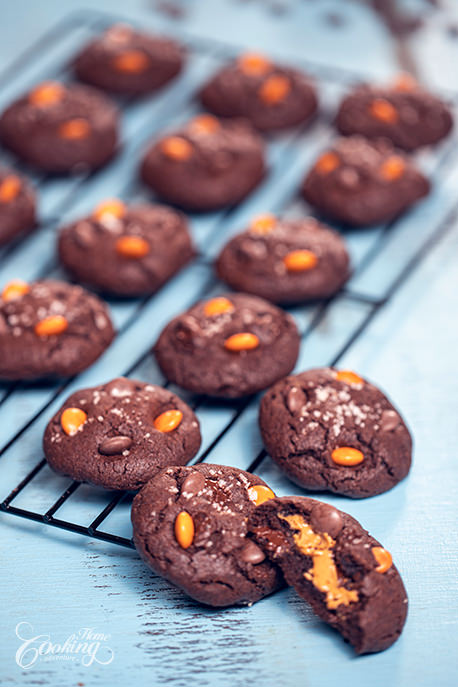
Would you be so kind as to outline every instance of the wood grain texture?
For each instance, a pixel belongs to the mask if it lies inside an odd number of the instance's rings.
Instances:
[[[346,291],[325,310],[315,305],[291,309],[303,336],[297,370],[328,363],[338,357],[340,366],[354,369],[384,389],[407,418],[416,442],[411,476],[390,492],[361,502],[326,494],[323,499],[352,514],[391,551],[405,581],[410,601],[409,617],[402,638],[386,653],[357,658],[337,634],[317,620],[292,590],[285,590],[249,608],[205,609],[150,572],[133,551],[0,513],[0,607],[0,684],[5,685],[170,685],[174,687],[244,687],[251,684],[295,686],[453,686],[457,680],[456,640],[458,611],[457,464],[458,426],[456,422],[458,326],[456,321],[458,282],[458,222],[456,218],[458,163],[455,135],[435,151],[421,152],[418,162],[437,179],[430,197],[392,226],[346,233],[355,273]],[[135,0],[127,10],[142,24],[178,33],[183,31],[318,64],[324,116],[306,131],[277,136],[269,142],[270,177],[245,203],[228,215],[224,212],[192,217],[192,231],[202,256],[148,302],[109,302],[120,336],[96,365],[60,391],[58,385],[21,386],[0,405],[0,451],[25,422],[31,424],[0,457],[0,501],[41,458],[41,436],[46,422],[73,389],[99,383],[128,370],[141,379],[159,384],[163,380],[151,357],[143,355],[165,323],[202,293],[216,294],[220,287],[211,275],[210,262],[224,242],[258,212],[271,211],[300,215],[309,210],[295,192],[313,157],[333,135],[329,117],[344,88],[322,72],[331,66],[384,79],[397,69],[386,31],[363,4],[347,2],[286,2],[282,15],[270,12],[271,3],[212,0],[188,2],[182,23],[151,12],[143,0]],[[193,55],[183,76],[158,96],[128,108],[124,117],[122,154],[78,193],[80,180],[54,180],[42,185],[41,216],[47,222],[4,260],[0,250],[0,285],[12,278],[34,279],[38,274],[61,275],[53,257],[57,225],[90,210],[100,199],[118,194],[135,199],[145,197],[135,178],[138,159],[145,142],[155,133],[197,111],[190,95],[221,62],[221,57],[206,51]],[[202,401],[197,408],[203,431],[202,456],[230,424],[210,455],[212,461],[246,468],[262,449],[256,422],[258,399],[251,400],[242,414],[235,405]],[[75,0],[70,3],[44,0],[40,3],[8,3],[2,10],[0,55],[4,64],[71,8],[89,7],[127,12],[122,0]],[[103,643],[115,657],[108,665],[82,665],[79,656],[75,661],[42,658],[25,671],[14,660],[20,642],[14,630],[22,621],[58,643],[85,627],[108,636]],[[451,16],[441,15],[413,40],[414,59],[429,82],[449,91],[458,87],[449,66],[457,63],[458,43],[443,37]],[[43,51],[42,57],[0,89],[0,107],[36,80],[52,74],[94,30],[80,25]],[[43,513],[71,482],[44,468],[13,503]],[[81,485],[58,512],[58,516],[87,526],[107,504],[113,494]],[[131,497],[126,497],[102,523],[102,530],[130,538],[129,512]],[[256,471],[280,495],[299,492],[266,456]],[[339,28],[324,17],[334,11],[344,18]],[[0,386],[0,402],[9,390]]]

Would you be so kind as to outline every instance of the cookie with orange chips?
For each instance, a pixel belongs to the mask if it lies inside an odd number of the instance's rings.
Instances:
[[[336,126],[343,135],[359,134],[369,138],[386,138],[398,147],[408,151],[413,151],[423,146],[435,144],[447,136],[453,125],[453,118],[449,107],[438,97],[425,90],[410,75],[401,75],[393,84],[385,87],[368,85],[364,84],[357,87],[345,97],[340,106],[336,120]]]
[[[106,488],[134,490],[139,488],[166,466],[186,464],[198,451],[201,441],[199,423],[193,411],[175,394],[161,387],[125,378],[117,378],[105,384],[73,393],[49,422],[43,440],[44,452],[50,466],[57,472],[78,480]]]
[[[157,474],[134,498],[132,509],[133,537],[136,548],[146,563],[157,573],[176,585],[195,600],[211,606],[227,606],[237,604],[250,604],[275,591],[283,582],[280,570],[247,535],[247,522],[249,515],[267,499],[275,497],[272,490],[257,476],[233,467],[203,463],[192,467],[169,467]]]
[[[292,370],[298,355],[300,337],[293,317],[266,301],[252,295],[231,293],[198,303],[171,321],[163,330],[154,348],[156,359],[166,377],[183,388],[199,393],[228,398],[236,398],[251,394],[266,388]]]
[[[142,178],[161,198],[185,209],[195,211],[205,211],[214,210],[239,203],[258,185],[265,175],[264,145],[261,139],[248,122],[241,120],[220,120],[211,115],[206,114],[197,116],[180,129],[157,140],[147,152],[141,168]]]
[[[183,64],[184,50],[178,43],[170,39],[137,31],[128,25],[116,24],[85,46],[75,60],[74,67],[77,76],[80,80],[107,91],[130,95],[139,95],[154,92],[171,80],[180,72]]]
[[[32,90],[17,100],[4,111],[0,119],[0,137],[3,144],[26,162],[46,172],[56,173],[83,172],[101,167],[111,159],[115,152],[118,141],[118,109],[105,95],[88,86],[48,81],[35,86]]]
[[[393,487],[408,474],[411,462],[412,438],[401,416],[384,394],[376,387],[352,371],[329,368],[318,368],[285,378],[268,390],[260,405],[259,423],[264,446],[288,478],[306,489],[325,490],[356,498],[363,498],[384,492]]]
[[[321,155],[305,178],[302,191],[305,199],[316,209],[324,215],[348,225],[358,227],[391,221],[400,215],[416,202],[429,193],[430,185],[428,180],[409,157],[395,149],[388,142],[380,141],[373,142],[358,136],[338,139],[331,148]]]
[[[223,117],[243,117],[249,120],[258,130],[267,131],[289,128],[309,121],[317,109],[317,98],[315,88],[310,78],[299,70],[277,64],[266,57],[256,53],[247,53],[239,56],[236,60],[224,67],[210,79],[201,92],[200,96],[203,106],[216,115]]]
[[[278,564],[284,574],[286,582],[308,603],[319,617],[338,631],[354,648],[358,654],[382,651],[391,646],[400,636],[407,616],[408,598],[402,579],[392,560],[392,555],[351,516],[325,503],[308,498],[297,496],[270,499],[253,510],[249,519],[249,533],[273,564]]]
[[[145,204],[128,206],[118,199],[112,199],[103,202],[96,207],[92,214],[62,229],[59,236],[59,254],[61,262],[77,280],[99,290],[122,296],[132,296],[154,293],[189,261],[194,253],[186,218],[180,213],[166,206]]]
[[[37,281],[30,284],[17,280],[5,285],[0,296],[0,379],[27,380],[51,377],[67,377],[77,374],[91,365],[110,344],[115,334],[107,308],[102,301],[81,287],[58,281]]]
[[[343,238],[337,233],[312,218],[293,219],[279,218],[268,214],[254,218],[248,229],[232,238],[224,247],[216,262],[216,270],[220,278],[236,290],[254,294],[276,303],[295,303],[314,299],[330,297],[340,289],[349,277],[349,258]]]
[[[8,242],[17,236],[24,233],[29,232],[36,226],[36,199],[35,192],[25,178],[19,175],[14,171],[2,167],[0,170],[0,246]]]

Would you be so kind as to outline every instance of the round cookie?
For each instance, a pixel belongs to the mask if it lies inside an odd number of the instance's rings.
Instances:
[[[198,420],[189,406],[173,393],[161,387],[125,378],[118,378],[100,386],[80,390],[72,394],[50,421],[45,431],[43,442],[45,456],[52,469],[73,479],[109,489],[134,490],[139,488],[166,466],[186,464],[197,452],[200,446],[201,438]]]
[[[298,330],[292,317],[263,299],[245,294],[229,294],[206,301],[201,301],[171,321],[163,330],[154,348],[154,352],[160,368],[169,380],[188,390],[213,396],[236,398],[251,394],[266,388],[291,371],[297,359],[300,340]]]
[[[275,565],[279,565],[288,583],[305,599],[320,618],[337,630],[358,654],[382,651],[391,646],[400,636],[407,616],[408,598],[402,579],[393,563],[391,554],[350,515],[320,501],[298,496],[271,499],[254,509],[249,518],[249,531],[257,544]]]
[[[7,243],[18,235],[26,232],[30,232],[36,225],[36,200],[35,193],[30,185],[24,178],[12,171],[5,168],[0,167],[0,246]]]
[[[410,152],[426,145],[436,144],[449,133],[453,125],[452,115],[448,106],[437,97],[425,90],[410,77],[404,75],[390,87],[375,87],[364,84],[359,86],[344,98],[340,106],[336,120],[336,126],[343,135],[360,134],[368,138],[387,138],[395,145]]]
[[[270,498],[275,495],[260,478],[237,468],[210,464],[200,464],[192,467],[169,467],[162,471],[145,486],[134,499],[132,509],[133,537],[136,548],[148,566],[177,586],[194,599],[210,606],[227,606],[235,604],[250,604],[275,591],[283,582],[279,569],[268,561],[265,555],[254,542],[246,538],[248,517],[265,498]]]
[[[116,24],[89,43],[76,58],[74,65],[76,75],[80,80],[107,91],[130,95],[139,95],[156,91],[180,72],[183,62],[183,48],[173,40],[137,31],[126,25]]]
[[[100,204],[92,214],[62,229],[59,236],[59,254],[61,262],[77,280],[97,289],[123,296],[132,296],[154,293],[190,260],[194,252],[185,216],[165,206],[144,204],[133,206],[127,206],[119,200],[113,199]]]
[[[224,67],[205,85],[200,95],[203,106],[216,115],[223,117],[243,117],[249,120],[258,130],[265,131],[284,129],[304,123],[314,115],[317,109],[317,98],[315,89],[310,79],[301,71],[273,63],[264,56],[253,53],[242,54],[237,60]]]
[[[355,227],[387,222],[396,218],[422,197],[429,193],[430,183],[416,167],[412,160],[383,141],[371,142],[359,136],[352,137],[338,139],[328,151],[322,154],[306,177],[303,186],[303,195],[312,206],[325,215]]]
[[[295,303],[320,298],[326,298],[337,292],[349,278],[349,258],[344,241],[339,234],[329,229],[312,218],[292,219],[277,218],[272,215],[262,215],[253,220],[249,229],[231,239],[222,250],[216,262],[216,270],[220,278],[236,290],[254,294],[276,303]]]
[[[118,112],[116,107],[107,97],[91,87],[50,81],[42,83],[10,105],[2,114],[0,120],[0,137],[4,145],[26,162],[46,172],[57,173],[78,172],[97,168],[109,161],[114,154],[118,140]]]
[[[325,490],[356,498],[372,496],[389,490],[408,474],[411,462],[412,440],[403,419],[383,393],[379,389],[352,372],[330,368],[310,370],[282,380],[267,391],[260,405],[259,423],[264,444],[272,458],[292,481],[309,490]]]
[[[148,151],[142,164],[141,173],[144,181],[162,198],[185,209],[195,211],[208,211],[234,205],[244,199],[260,182],[265,175],[264,144],[248,123],[241,120],[232,120],[222,121],[210,115],[200,115],[192,120],[182,129],[158,140]]]
[[[102,301],[82,288],[63,282],[48,280],[28,284],[22,281],[11,282],[4,287],[0,299],[0,379],[27,380],[50,377],[73,376],[90,366],[110,344],[115,334],[106,306]]]

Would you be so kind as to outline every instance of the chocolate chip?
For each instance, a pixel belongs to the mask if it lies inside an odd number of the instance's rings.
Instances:
[[[113,380],[113,381],[106,385],[105,390],[113,396],[113,397],[118,398],[131,395],[136,391],[136,383],[128,378],[121,377]]]
[[[399,424],[399,416],[397,412],[393,410],[384,410],[381,416],[380,426],[382,431],[388,432],[394,430]]]
[[[301,409],[306,403],[306,398],[304,392],[300,388],[296,387],[291,387],[287,393],[286,404],[290,412],[294,414],[301,410]]]
[[[239,557],[243,562],[250,563],[254,565],[258,564],[264,561],[266,557],[264,553],[259,546],[256,545],[254,541],[248,540],[240,552]]]
[[[99,453],[109,456],[113,455],[122,454],[122,452],[130,448],[133,442],[130,437],[120,435],[106,439],[101,443],[98,449]]]
[[[199,472],[195,471],[188,475],[185,479],[180,490],[183,495],[184,493],[189,494],[195,495],[205,487],[206,480],[203,474]]]
[[[342,517],[338,510],[332,506],[324,503],[319,503],[313,507],[310,516],[310,525],[315,532],[326,533],[335,538],[342,529],[343,523]]]

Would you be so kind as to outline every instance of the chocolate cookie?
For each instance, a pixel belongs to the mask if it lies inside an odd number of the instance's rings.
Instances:
[[[307,371],[280,381],[267,392],[261,401],[259,421],[263,441],[272,458],[292,481],[310,490],[325,490],[357,498],[375,495],[390,489],[407,475],[411,463],[412,441],[408,430],[400,415],[380,390],[351,371],[322,368]]]
[[[361,226],[387,222],[395,218],[429,192],[430,186],[429,182],[408,157],[392,148],[390,144],[382,141],[372,142],[358,136],[339,139],[330,150],[322,154],[306,177],[303,186],[303,195],[310,204],[325,215],[352,226]]]
[[[236,120],[221,121],[210,115],[202,115],[195,118],[180,130],[157,141],[149,150],[144,159],[141,171],[143,179],[160,197],[185,209],[197,211],[209,211],[236,204],[246,197],[260,182],[265,175],[264,148],[262,141],[246,121]]]
[[[91,215],[62,229],[59,238],[59,253],[61,262],[77,280],[97,289],[124,296],[151,294],[155,292],[190,260],[194,253],[185,216],[165,206],[149,205],[126,206],[119,200],[113,199],[100,204]]]
[[[74,66],[77,77],[81,80],[104,90],[122,94],[137,95],[154,92],[169,81],[180,72],[183,62],[183,51],[180,45],[169,39],[136,31],[131,27],[120,24],[113,26],[89,43],[76,58]]]
[[[80,390],[72,394],[50,421],[45,431],[43,443],[45,456],[53,470],[79,481],[86,482],[109,489],[137,490],[166,466],[186,464],[199,450],[201,439],[198,420],[190,407],[173,393],[161,387],[125,378],[118,378],[106,384],[92,388]]]
[[[268,561],[265,555],[254,542],[246,537],[248,517],[263,500],[275,496],[264,482],[256,476],[236,468],[217,465],[202,464],[191,467],[170,467],[162,471],[141,490],[134,500],[132,508],[133,535],[135,546],[146,563],[157,573],[179,587],[197,601],[213,606],[226,606],[234,604],[250,604],[275,591],[283,582],[279,569]]]
[[[162,332],[154,348],[156,359],[165,376],[171,381],[194,392],[229,398],[237,398],[266,388],[292,370],[297,358],[299,349],[299,333],[291,316],[262,299],[244,294],[228,294],[206,301],[201,301],[171,321]]]
[[[22,233],[31,231],[36,226],[36,202],[35,193],[30,185],[25,179],[14,172],[0,167],[0,246],[7,243],[18,235]]]
[[[447,105],[438,98],[421,87],[410,77],[402,77],[393,86],[384,88],[365,85],[359,86],[346,96],[340,106],[336,120],[336,126],[343,135],[360,134],[368,138],[387,138],[396,146],[411,151],[423,146],[437,143],[449,133],[453,125],[452,114]]]
[[[304,497],[272,498],[253,510],[249,519],[249,529],[255,541],[272,562],[280,566],[287,581],[322,620],[336,629],[355,649],[358,654],[382,651],[392,645],[401,634],[407,615],[408,599],[400,574],[392,562],[392,556],[353,517],[327,504]]]
[[[253,293],[276,303],[292,303],[328,297],[337,292],[349,277],[349,257],[343,240],[340,235],[311,218],[295,219],[286,219],[276,218],[272,215],[263,215],[254,219],[248,230],[232,238],[223,249],[216,262],[216,270],[220,278],[236,290]]]
[[[4,145],[28,163],[47,172],[58,173],[75,172],[98,168],[106,163],[114,154],[118,139],[118,109],[102,94],[88,86],[72,85],[55,82],[44,82],[16,101],[5,110],[0,119],[0,137]]]
[[[206,109],[221,117],[245,117],[259,130],[266,131],[288,128],[305,122],[310,119],[317,109],[316,91],[310,79],[301,71],[276,64],[259,54],[250,53],[242,55],[236,60],[223,68],[206,84],[200,95],[202,103]]]
[[[103,302],[82,288],[62,282],[48,280],[28,284],[22,281],[11,282],[4,287],[0,300],[0,379],[23,380],[75,375],[90,366],[109,345],[114,337],[114,330],[106,307]]]

